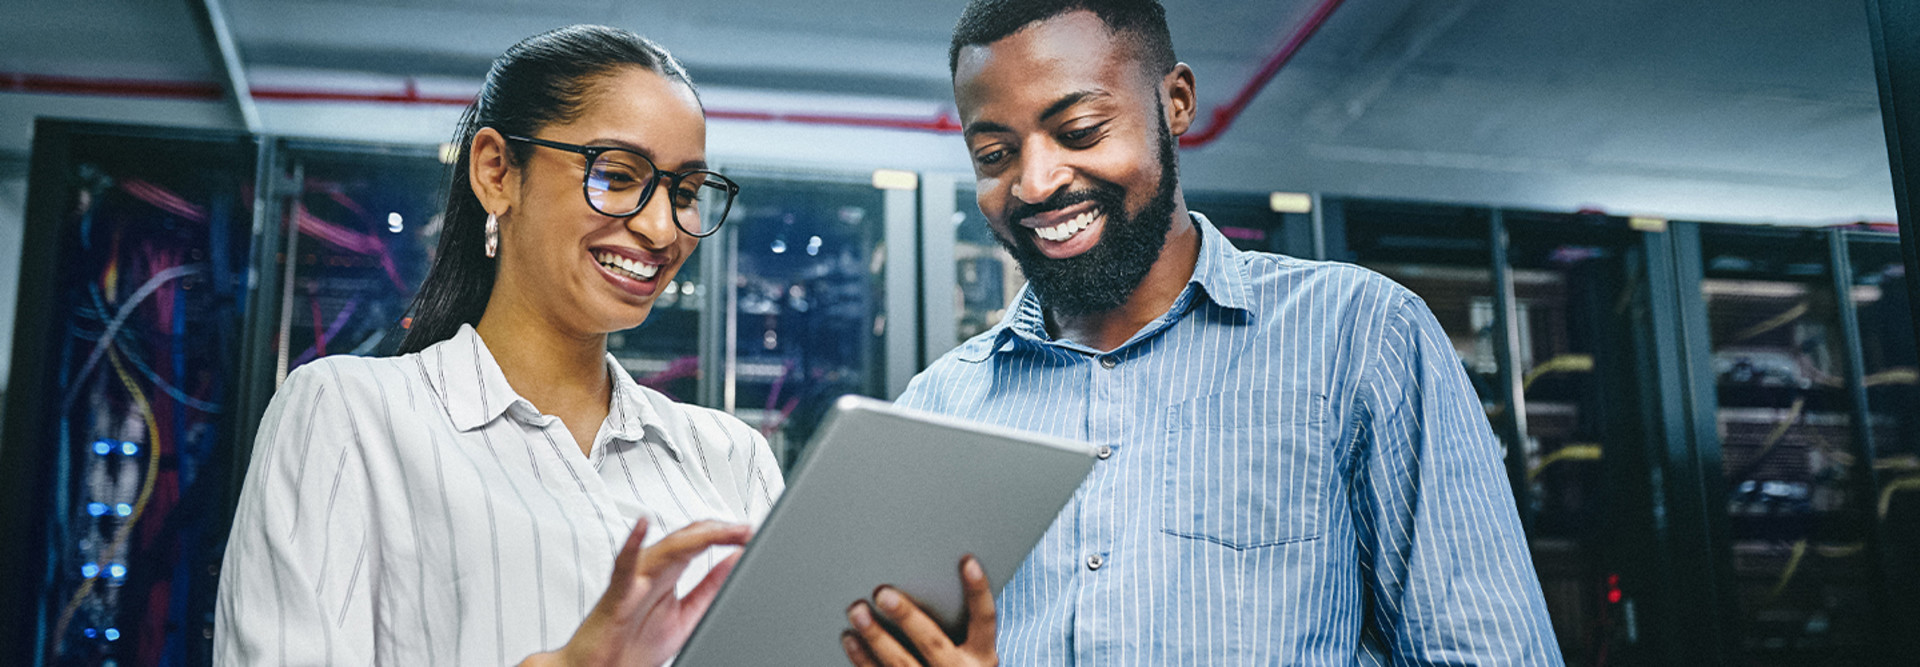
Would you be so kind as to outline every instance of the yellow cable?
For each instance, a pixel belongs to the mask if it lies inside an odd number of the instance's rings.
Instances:
[[[1777,425],[1764,442],[1759,453],[1749,462],[1749,468],[1756,468],[1776,447],[1783,440],[1786,433],[1800,417],[1805,407],[1805,397],[1798,397],[1794,401],[1789,409],[1789,415]]]
[[[1795,574],[1807,550],[1807,541],[1803,539],[1794,543],[1789,560],[1779,580],[1769,593],[1767,598],[1771,601],[1778,598]]]
[[[1579,354],[1564,354],[1555,357],[1534,367],[1526,376],[1523,381],[1523,394],[1537,380],[1544,375],[1557,372],[1590,372],[1595,368],[1594,356]]]
[[[1864,382],[1865,386],[1871,387],[1885,385],[1903,385],[1920,384],[1920,371],[1912,367],[1899,367],[1886,370],[1867,376]]]
[[[1889,482],[1883,485],[1878,504],[1878,516],[1882,521],[1887,517],[1894,494],[1903,491],[1920,491],[1920,475],[1909,475]]]
[[[1731,343],[1740,343],[1759,336],[1791,322],[1805,316],[1810,310],[1810,302],[1803,301],[1770,319],[1757,324],[1736,334],[1732,339]]]
[[[1602,447],[1597,444],[1571,444],[1564,446],[1547,456],[1528,470],[1528,481],[1531,482],[1549,466],[1562,461],[1573,460],[1594,461],[1602,459]]]
[[[132,512],[116,531],[114,537],[103,554],[102,562],[112,562],[130,539],[132,529],[149,503],[159,469],[159,430],[150,404],[122,363],[116,350],[110,347],[107,356],[113,368],[143,416],[149,435],[146,451],[147,457],[146,474]],[[55,651],[60,645],[70,622],[96,581],[104,574],[104,570],[84,580],[64,609],[56,625],[49,651]]]

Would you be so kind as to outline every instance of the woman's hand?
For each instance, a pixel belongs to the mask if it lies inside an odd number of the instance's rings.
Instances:
[[[913,646],[916,652],[910,652],[876,621],[867,601],[857,601],[847,612],[854,629],[842,635],[843,647],[850,661],[858,667],[906,667],[924,664],[914,656],[924,656],[926,666],[998,666],[995,644],[997,621],[992,593],[984,572],[977,559],[969,555],[962,561],[961,574],[963,593],[967,610],[967,624],[965,642],[957,646],[940,626],[901,592],[885,585],[876,593],[874,601]]]
[[[738,552],[721,562],[684,598],[674,595],[676,584],[692,559],[714,546],[744,545],[752,533],[748,526],[710,521],[695,522],[669,535],[648,549],[640,547],[649,524],[644,517],[638,521],[616,559],[610,586],[564,647],[556,651],[529,656],[521,665],[556,665],[570,667],[597,667],[619,665],[661,666],[680,650],[738,559]]]

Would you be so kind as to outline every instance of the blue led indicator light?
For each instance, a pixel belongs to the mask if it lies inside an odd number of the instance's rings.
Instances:
[[[121,564],[114,564],[109,567],[109,574],[114,578],[125,578],[127,571],[125,566]]]
[[[98,502],[92,502],[87,505],[87,510],[89,515],[97,517],[104,515],[108,510],[107,504]]]
[[[88,638],[94,638],[98,635],[98,631],[94,628],[87,628],[83,630],[83,635]]]
[[[103,634],[108,641],[114,641],[120,638],[120,632],[115,628],[107,628]]]
[[[131,456],[135,455],[139,450],[139,446],[132,442],[122,442],[120,446],[121,451],[124,455]]]
[[[96,577],[99,573],[100,569],[98,565],[94,563],[86,563],[81,568],[81,572],[84,577],[89,578]]]
[[[113,443],[106,440],[99,440],[94,443],[93,450],[96,454],[103,455],[107,455],[113,450]]]
[[[121,503],[114,506],[116,514],[123,517],[129,516],[132,512],[132,508],[129,504]]]

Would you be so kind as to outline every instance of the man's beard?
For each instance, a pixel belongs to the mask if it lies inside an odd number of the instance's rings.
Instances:
[[[1060,315],[1081,316],[1111,311],[1126,303],[1160,256],[1172,221],[1177,180],[1177,160],[1172,137],[1162,112],[1160,126],[1160,180],[1154,197],[1136,214],[1130,214],[1125,207],[1126,191],[1116,184],[1095,179],[1087,191],[1061,191],[1039,205],[1019,203],[1009,211],[1009,222],[1089,201],[1106,217],[1099,242],[1082,254],[1064,259],[1051,259],[1040,252],[1029,231],[1015,227],[1011,239],[994,235],[1015,259],[1043,306]]]

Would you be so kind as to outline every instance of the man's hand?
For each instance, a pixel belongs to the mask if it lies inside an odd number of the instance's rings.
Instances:
[[[924,664],[914,654],[924,657],[926,665],[943,667],[950,666],[998,666],[995,640],[997,621],[993,598],[986,576],[977,559],[970,555],[962,560],[961,577],[968,619],[964,644],[957,645],[937,623],[903,594],[890,586],[881,586],[873,600],[913,646],[912,653],[877,622],[867,601],[857,601],[847,611],[854,629],[842,635],[843,647],[852,663],[859,667],[898,667]]]

